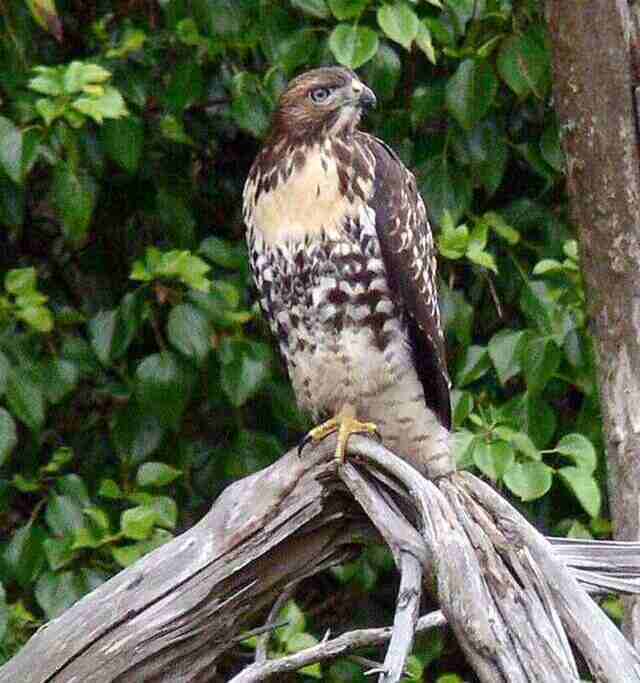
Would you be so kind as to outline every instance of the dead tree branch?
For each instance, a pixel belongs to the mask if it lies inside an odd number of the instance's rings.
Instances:
[[[254,683],[265,680],[278,674],[295,671],[315,663],[330,660],[361,648],[384,644],[392,637],[392,627],[362,629],[349,632],[295,654],[266,662],[261,665],[255,664],[245,668],[243,672],[233,678],[229,683]],[[414,632],[421,633],[446,624],[446,619],[440,610],[419,618]]]
[[[402,572],[402,584],[393,629],[381,629],[392,639],[380,680],[399,681],[414,634],[421,584],[435,585],[442,611],[482,682],[579,681],[570,641],[581,654],[597,680],[606,683],[639,683],[640,658],[583,590],[562,560],[563,546],[557,551],[491,488],[469,474],[457,473],[432,483],[377,442],[356,435],[350,439],[351,460],[339,469],[333,459],[335,439],[328,439],[302,460],[292,451],[270,467],[227,488],[201,523],[113,578],[41,630],[0,672],[0,683],[128,683],[144,681],[215,681],[220,657],[238,642],[244,630],[255,627],[256,614],[268,608],[291,584],[352,556],[366,539],[387,541]],[[305,665],[334,647],[350,649],[354,634],[346,634],[315,653],[304,652],[280,665],[270,661],[250,665],[246,676],[264,676],[282,666]],[[588,552],[583,545],[568,547],[589,577]],[[598,558],[598,572],[607,573],[607,565]]]

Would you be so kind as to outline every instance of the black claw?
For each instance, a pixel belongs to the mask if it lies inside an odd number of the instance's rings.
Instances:
[[[303,439],[299,442],[297,450],[298,452],[298,457],[302,457],[305,446],[309,444],[313,439],[312,438],[308,433]]]

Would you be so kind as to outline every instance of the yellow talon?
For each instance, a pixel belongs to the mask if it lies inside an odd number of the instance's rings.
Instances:
[[[346,455],[346,450],[349,437],[355,433],[374,434],[380,437],[379,432],[375,423],[358,421],[354,416],[351,411],[343,410],[342,412],[318,426],[309,431],[299,448],[299,454],[309,441],[319,442],[334,432],[338,431],[338,440],[335,455],[336,461],[340,464],[344,463]]]

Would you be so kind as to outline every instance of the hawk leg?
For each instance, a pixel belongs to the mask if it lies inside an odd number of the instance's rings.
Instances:
[[[338,441],[335,453],[335,459],[340,464],[344,463],[346,454],[347,443],[350,436],[355,433],[373,434],[380,438],[379,432],[375,423],[358,421],[355,416],[355,409],[350,405],[345,405],[337,415],[311,430],[307,434],[300,444],[298,450],[300,456],[304,447],[310,442],[319,442],[334,432],[338,432]]]

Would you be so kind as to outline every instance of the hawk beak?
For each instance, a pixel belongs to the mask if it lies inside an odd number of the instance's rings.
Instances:
[[[365,86],[363,86],[358,98],[358,104],[364,109],[370,109],[376,107],[377,100],[375,95],[372,90]]]

